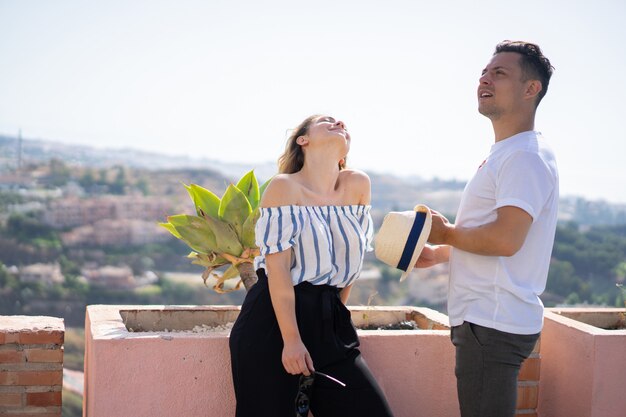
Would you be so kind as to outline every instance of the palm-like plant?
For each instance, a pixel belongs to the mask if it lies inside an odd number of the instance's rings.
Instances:
[[[241,178],[236,185],[230,184],[221,198],[205,188],[195,184],[185,186],[195,206],[197,215],[180,214],[168,216],[166,223],[159,223],[173,235],[187,244],[193,251],[187,256],[196,264],[205,267],[202,277],[205,284],[211,275],[217,279],[214,290],[222,293],[238,289],[242,282],[247,291],[258,281],[253,266],[254,257],[260,253],[255,243],[254,227],[259,216],[259,202],[269,180],[260,187],[254,172],[250,171]],[[238,284],[231,290],[224,290],[225,280],[241,277]],[[230,265],[220,276],[213,270],[226,265]]]

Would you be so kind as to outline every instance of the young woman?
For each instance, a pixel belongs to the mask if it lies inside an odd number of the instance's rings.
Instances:
[[[261,255],[254,260],[259,280],[248,293],[230,336],[230,345],[234,385],[237,404],[236,416],[289,417],[307,414],[308,405],[316,417],[349,416],[387,417],[392,415],[385,398],[357,349],[359,342],[349,312],[345,306],[352,285],[362,269],[364,252],[371,249],[373,226],[370,215],[370,180],[364,172],[344,168],[351,140],[344,123],[331,117],[315,115],[305,119],[295,130],[288,140],[284,154],[279,159],[279,173],[268,186],[261,201],[261,213],[256,228],[256,239]]]

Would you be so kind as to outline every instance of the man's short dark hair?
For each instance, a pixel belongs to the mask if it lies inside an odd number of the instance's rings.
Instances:
[[[539,46],[532,43],[521,41],[515,41],[505,40],[498,44],[493,55],[504,52],[514,52],[520,54],[520,64],[524,78],[523,81],[527,81],[531,79],[535,79],[541,81],[542,89],[538,95],[536,106],[538,106],[540,102],[547,92],[550,79],[553,73],[554,69],[547,57],[544,56]]]

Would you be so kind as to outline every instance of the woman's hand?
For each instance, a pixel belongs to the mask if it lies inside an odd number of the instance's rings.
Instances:
[[[314,370],[313,363],[310,354],[300,339],[296,341],[284,344],[282,358],[282,362],[285,369],[288,373],[294,375],[303,374],[307,376],[311,374]]]

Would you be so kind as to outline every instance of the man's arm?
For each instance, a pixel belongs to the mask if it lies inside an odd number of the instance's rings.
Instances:
[[[485,256],[512,256],[522,247],[533,220],[527,212],[515,206],[505,206],[497,209],[497,217],[495,221],[476,227],[469,228],[456,226],[449,223],[445,217],[436,211],[432,211],[432,225],[429,242],[440,245],[449,245],[464,251]]]

